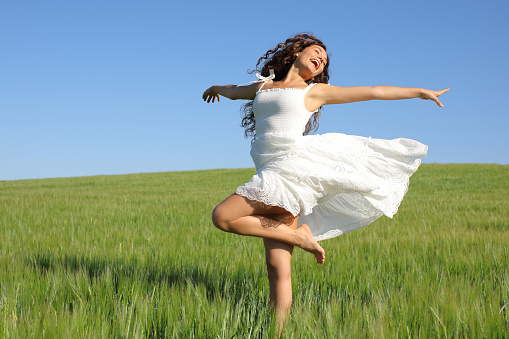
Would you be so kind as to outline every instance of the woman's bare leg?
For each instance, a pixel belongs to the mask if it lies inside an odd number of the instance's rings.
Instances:
[[[278,317],[279,333],[281,333],[284,324],[289,314],[292,301],[291,265],[291,257],[294,246],[276,240],[268,239],[263,239],[265,247],[267,271],[268,275],[270,290],[270,301],[273,308],[274,314]]]
[[[289,212],[284,209],[279,207],[269,206],[259,202],[250,200],[237,194],[233,194],[216,207],[212,214],[212,219],[216,227],[224,231],[242,235],[262,237],[268,239],[277,240],[291,245],[299,247],[315,255],[317,263],[322,264],[325,260],[325,251],[316,241],[307,225],[302,225],[298,229],[292,228],[284,224],[270,218],[271,215],[284,214]]]
[[[291,266],[291,258],[294,246],[275,240],[264,238],[264,242],[266,258],[266,263],[270,289],[270,300],[274,310],[278,318],[279,333],[280,335],[284,324],[289,314],[292,301]],[[298,217],[294,217],[289,213],[271,216],[272,219],[293,228],[297,227]]]

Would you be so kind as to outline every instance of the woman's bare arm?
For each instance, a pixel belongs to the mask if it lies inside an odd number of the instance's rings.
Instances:
[[[418,98],[435,101],[441,107],[443,107],[442,103],[438,100],[438,96],[450,90],[447,89],[436,91],[419,88],[411,88],[387,86],[359,87],[340,87],[323,84],[317,84],[310,92],[309,105],[318,107],[329,104],[339,104],[353,102],[372,100],[396,100]]]
[[[249,100],[253,100],[260,85],[260,83],[256,83],[247,86],[242,86],[230,85],[220,86],[216,85],[209,88],[204,92],[202,97],[205,102],[209,103],[210,101],[215,102],[216,97],[219,103],[221,95],[232,100],[242,99]]]

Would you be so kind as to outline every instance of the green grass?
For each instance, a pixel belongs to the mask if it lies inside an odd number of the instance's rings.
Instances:
[[[251,177],[254,169],[238,169],[0,182],[0,337],[119,337],[228,338],[271,337],[275,325],[271,320],[262,240],[220,232],[211,225],[210,214],[213,207]],[[500,311],[509,298],[509,165],[448,165],[426,164],[412,178],[409,192],[393,220],[384,217],[363,229],[320,243],[327,251],[326,265],[315,265],[313,256],[300,250],[294,252],[292,272],[294,295],[291,317],[283,333],[286,338],[386,337],[439,338],[509,338],[509,306]]]

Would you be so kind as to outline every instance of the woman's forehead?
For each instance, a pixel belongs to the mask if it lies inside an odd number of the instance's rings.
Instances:
[[[324,48],[319,45],[311,45],[313,46],[308,46],[312,48],[317,48],[320,52],[322,54],[326,57],[327,57],[327,54]]]

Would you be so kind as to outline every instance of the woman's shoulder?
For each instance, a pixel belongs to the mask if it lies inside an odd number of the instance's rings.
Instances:
[[[312,88],[315,90],[321,90],[332,87],[334,87],[329,84],[323,83],[311,83],[313,84],[309,84],[313,86]]]
[[[329,85],[331,84],[319,83],[313,83],[308,86],[310,87],[308,91],[309,95],[318,95],[324,91],[334,86]]]

